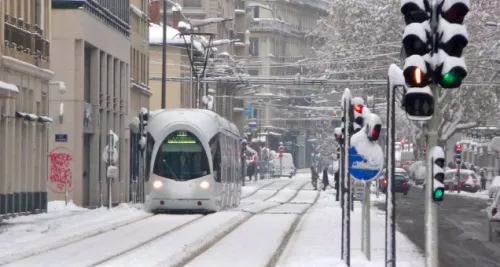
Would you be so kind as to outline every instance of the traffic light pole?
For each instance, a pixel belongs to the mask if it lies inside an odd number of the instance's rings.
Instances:
[[[425,255],[426,267],[438,267],[438,239],[437,234],[438,230],[437,205],[436,201],[432,201],[434,178],[430,165],[426,169],[425,204],[425,225],[427,226],[425,229]],[[427,147],[432,148],[438,145],[438,140],[439,114],[437,111],[428,122],[426,131]],[[437,51],[436,43],[438,24],[438,0],[432,0],[431,5],[432,9],[430,23],[432,34],[432,52],[434,56]],[[435,100],[439,98],[439,90],[434,80],[430,87]],[[426,154],[427,163],[434,164],[431,160],[432,154],[430,153],[431,149],[427,149]],[[438,101],[434,101],[434,110],[439,110]],[[435,55],[432,59],[433,66],[438,65]]]
[[[346,89],[342,98],[343,100],[343,109],[345,118],[344,129],[344,159],[343,163],[344,173],[344,188],[342,196],[344,202],[343,209],[343,222],[342,220],[343,228],[343,258],[345,262],[348,267],[350,266],[350,222],[351,190],[350,167],[350,152],[351,140],[352,116],[353,109],[351,105],[352,96],[349,89]]]
[[[385,267],[396,267],[396,227],[395,223],[396,217],[395,186],[395,139],[396,135],[395,120],[395,105],[396,101],[395,97],[396,85],[393,86],[394,81],[389,80],[388,84],[387,109],[387,124],[386,147],[386,170],[388,185],[387,183],[386,196],[386,219],[385,256]]]

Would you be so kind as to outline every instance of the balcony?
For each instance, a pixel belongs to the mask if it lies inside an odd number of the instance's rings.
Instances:
[[[330,7],[330,5],[327,1],[323,0],[305,0],[304,3],[305,4],[315,8],[320,9],[326,12],[327,12]]]
[[[13,57],[42,68],[48,68],[50,49],[50,42],[43,37],[43,32],[38,25],[31,25],[25,22],[21,19],[17,19],[6,14],[4,16],[5,20],[4,29],[5,40],[2,49],[6,56]]]
[[[200,0],[184,0],[183,3],[183,7],[186,8],[201,8],[202,6],[202,1]]]
[[[238,33],[235,35],[235,39],[239,39],[239,41],[234,43],[235,46],[238,47],[245,47],[245,33]]]
[[[271,19],[265,18],[257,18],[259,19],[254,19],[254,21],[252,25],[251,26],[250,32],[257,32],[274,31],[283,32],[289,34],[293,31],[291,25],[283,21],[280,21],[276,19],[272,18]]]

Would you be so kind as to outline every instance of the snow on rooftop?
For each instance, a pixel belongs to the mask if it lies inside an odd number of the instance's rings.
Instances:
[[[167,25],[167,44],[177,46],[186,46],[190,45],[191,41],[191,36],[187,35],[188,36],[181,36],[179,31]],[[149,31],[150,36],[149,37],[149,43],[155,45],[161,45],[163,42],[163,25],[151,24]],[[193,43],[194,48],[200,52],[204,53],[205,50],[203,44],[194,36]]]

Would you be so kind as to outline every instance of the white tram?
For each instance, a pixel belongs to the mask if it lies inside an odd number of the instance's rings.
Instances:
[[[173,211],[214,212],[239,205],[241,193],[241,175],[240,138],[238,129],[235,125],[211,111],[202,109],[171,109],[152,112],[149,117],[147,128],[148,135],[146,147],[146,180],[145,184],[146,206],[152,212]]]

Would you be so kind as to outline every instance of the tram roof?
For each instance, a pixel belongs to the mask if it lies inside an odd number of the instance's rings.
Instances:
[[[240,136],[238,128],[234,124],[212,111],[204,109],[169,109],[165,110],[161,110],[153,111],[148,125],[148,132],[155,138],[163,129],[169,125],[179,123],[185,123],[193,125],[201,129],[208,139],[212,137],[221,130],[229,132],[236,136]]]

